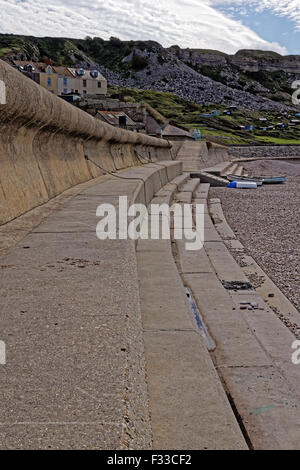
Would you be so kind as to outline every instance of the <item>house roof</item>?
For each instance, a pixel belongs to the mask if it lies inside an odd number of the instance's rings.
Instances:
[[[173,137],[177,136],[190,138],[193,139],[193,137],[190,132],[187,131],[179,128],[175,126],[169,124],[163,129],[162,134],[164,136],[168,136]]]
[[[152,116],[148,115],[147,114],[146,121],[146,130],[148,134],[153,135],[160,135],[161,131],[161,127],[158,123]]]
[[[24,67],[30,65],[34,66],[34,67],[40,71],[44,70],[47,66],[47,64],[42,62],[25,61],[17,60],[13,60],[13,64],[19,67]],[[52,67],[51,65],[50,67]]]
[[[51,67],[53,73],[73,77],[79,77],[83,79],[93,79],[90,74],[92,70],[84,70],[84,74],[79,76],[76,72],[81,68],[73,68],[61,66],[48,65],[48,64],[42,62],[26,61],[17,60],[13,60],[13,64],[19,67],[24,67],[28,65],[33,65],[39,72],[45,72],[46,67]],[[105,78],[99,71],[97,79],[105,80]]]
[[[86,79],[93,79],[90,74],[93,71],[89,69],[90,70],[84,70],[84,74],[79,76],[81,77],[79,78]],[[69,72],[75,77],[78,77],[77,72],[78,71],[83,69],[81,68],[68,68]],[[98,75],[97,79],[101,79],[105,80],[105,78],[98,70]]]
[[[98,110],[98,114],[100,118],[101,118],[106,122],[110,124],[115,126],[119,126],[119,117],[122,116],[126,116],[127,118],[127,125],[131,126],[135,126],[135,122],[123,112],[121,111],[108,111]]]
[[[56,74],[63,75],[73,77],[72,73],[70,71],[67,67],[61,66],[52,66],[52,68]]]

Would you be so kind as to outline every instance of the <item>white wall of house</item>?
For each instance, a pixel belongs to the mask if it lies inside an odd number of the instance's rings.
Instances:
[[[105,78],[101,76],[95,79],[90,76],[89,71],[82,77],[76,76],[76,78],[71,77],[67,76],[59,75],[58,80],[58,95],[66,94],[71,93],[78,93],[83,96],[86,94],[93,95],[99,94],[103,95],[107,95],[107,82]]]
[[[84,75],[78,76],[80,75],[76,75],[76,69],[68,69],[75,75],[74,80],[74,92],[78,92],[79,94],[83,96],[86,94],[90,95],[94,95],[98,94],[105,95],[107,94],[107,80],[99,73],[98,78],[93,78],[90,73],[90,70],[85,71]]]
[[[58,95],[66,94],[75,92],[75,80],[73,77],[60,75],[58,79]]]

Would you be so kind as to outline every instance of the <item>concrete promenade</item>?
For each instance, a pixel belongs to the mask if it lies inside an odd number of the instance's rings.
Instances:
[[[0,60],[0,77],[6,88],[6,102],[0,106],[0,341],[6,344],[6,364],[0,364],[0,449],[184,449],[298,449],[300,438],[300,368],[292,360],[294,332],[285,326],[282,317],[298,324],[300,314],[247,254],[225,219],[219,200],[210,199],[210,185],[227,185],[226,174],[233,172],[243,173],[242,165],[230,157],[225,147],[209,142],[170,142],[106,125],[49,93]],[[194,212],[189,227],[195,229],[196,213],[200,204],[204,217],[197,229],[203,234],[204,247],[196,252],[186,250],[185,240],[177,240],[174,232],[182,218],[161,216],[170,229],[171,238],[166,240],[100,240],[96,237],[97,207],[107,202],[118,210],[119,196],[127,196],[129,204],[191,204]],[[247,277],[258,272],[264,285],[256,291]],[[244,255],[243,267],[237,264],[228,249]]]
[[[96,207],[102,202],[117,203],[120,192],[130,195],[136,190],[137,182],[125,182],[113,180],[94,185],[72,199],[56,211],[1,259],[1,339],[7,343],[7,365],[1,368],[0,433],[1,448],[99,448],[104,449],[151,448],[151,432],[143,367],[143,345],[141,331],[134,242],[112,241],[102,244],[96,237]]]
[[[134,241],[110,241],[102,244],[96,237],[96,208],[102,202],[117,203],[120,194],[128,195],[131,201],[145,202],[145,196],[151,200],[154,193],[162,184],[160,175],[172,179],[182,170],[179,163],[166,162],[165,167],[150,166],[126,171],[127,177],[145,178],[146,183],[136,180],[129,181],[104,177],[101,183],[93,185],[61,206],[1,258],[1,340],[6,342],[7,364],[1,368],[0,433],[1,448],[151,448],[151,435],[143,361],[144,359]]]
[[[134,241],[99,241],[95,236],[97,206],[105,201],[117,205],[119,194],[127,195],[131,201],[150,202],[162,187],[163,194],[172,195],[182,180],[175,180],[181,171],[181,163],[167,162],[158,166],[152,164],[122,172],[122,177],[143,178],[145,182],[104,177],[62,204],[1,257],[1,339],[7,343],[7,365],[1,367],[0,444],[1,449],[21,449],[74,448],[87,449],[214,448],[247,448],[240,430],[213,365],[190,313],[170,251],[165,254],[152,245],[138,248],[138,257]],[[144,275],[150,280],[150,289],[156,285],[156,273],[170,284],[160,286],[161,296],[172,295],[175,310],[161,310],[165,333],[155,321],[158,305],[144,301],[152,295],[144,286]],[[160,262],[165,259],[167,271],[154,273],[157,254]],[[148,306],[151,319],[146,320]],[[140,256],[147,256],[141,265]]]
[[[106,175],[72,189],[43,205],[0,227],[0,310],[1,340],[6,342],[7,364],[0,367],[0,449],[295,449],[299,448],[300,398],[298,389],[300,369],[291,362],[291,346],[295,338],[274,313],[264,298],[265,292],[254,291],[248,283],[247,273],[252,265],[251,259],[245,269],[240,268],[228,251],[228,247],[244,251],[224,217],[219,201],[209,198],[209,185],[189,176],[189,171],[204,170],[209,151],[202,161],[203,142],[197,148],[189,143],[181,147],[178,161],[163,161],[132,167],[118,173],[123,179]],[[202,204],[204,212],[204,248],[196,253],[185,251],[185,240],[113,240],[102,242],[96,238],[96,208],[102,203],[118,204],[120,195],[127,195],[130,203],[155,204],[187,203]],[[274,287],[277,307],[295,319],[300,315]],[[226,162],[224,148],[214,147],[209,167]],[[198,314],[191,310],[185,288],[190,289]],[[190,157],[186,165],[197,164],[183,173],[185,155]],[[176,217],[169,221],[172,236],[177,222]],[[238,283],[246,286],[241,292],[235,288]],[[214,346],[207,350],[208,337]]]

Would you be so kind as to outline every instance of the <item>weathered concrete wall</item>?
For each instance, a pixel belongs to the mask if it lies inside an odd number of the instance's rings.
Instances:
[[[214,166],[219,163],[230,160],[228,153],[228,148],[214,143],[203,141],[198,142],[194,141],[184,141],[181,147],[176,155],[176,159],[183,162],[183,172],[195,172]]]
[[[2,61],[0,61],[0,80],[5,83],[6,93],[6,104],[0,104],[0,225],[51,199],[71,187],[102,174],[101,170],[85,160],[84,155],[86,154],[106,170],[114,170],[142,164],[138,156],[154,160],[171,160],[170,144],[166,141],[112,127],[94,118],[50,93]]]
[[[200,153],[201,169],[213,166],[224,161],[229,161],[230,159],[227,147],[215,143],[209,142],[203,142]]]
[[[238,158],[251,158],[260,157],[264,158],[269,157],[279,157],[296,156],[300,156],[300,146],[248,146],[246,147],[228,147],[228,153],[232,156]]]
[[[170,143],[172,144],[172,148],[171,150],[173,158],[177,158],[176,157],[182,147],[184,143],[184,141],[172,141],[171,139]]]

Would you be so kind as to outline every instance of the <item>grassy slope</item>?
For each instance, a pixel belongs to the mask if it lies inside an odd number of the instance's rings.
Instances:
[[[278,121],[278,114],[274,113],[261,113],[238,110],[231,116],[222,116],[206,118],[200,115],[210,112],[214,109],[213,106],[202,106],[191,103],[171,93],[166,93],[150,90],[142,90],[123,88],[110,88],[111,93],[121,92],[127,101],[143,102],[148,104],[173,123],[191,129],[200,129],[203,135],[214,136],[221,138],[223,137],[224,143],[233,144],[245,144],[255,142],[259,143],[280,144],[296,144],[300,143],[300,126],[291,129],[279,130],[264,132],[259,130],[259,127],[263,127],[264,123],[260,122],[258,117],[264,117],[268,119],[268,125],[275,124],[278,122],[288,123],[290,119],[283,117]],[[254,134],[237,129],[241,125],[255,125],[255,130]],[[225,108],[220,106],[218,109],[222,112]]]

